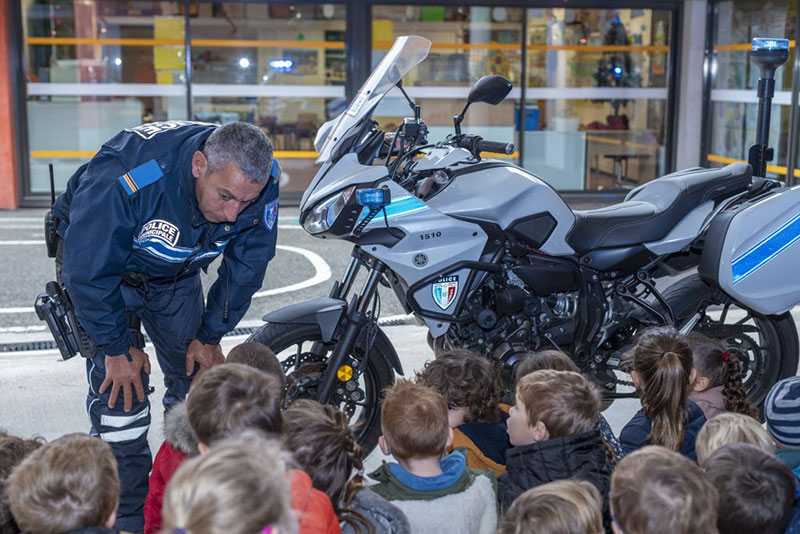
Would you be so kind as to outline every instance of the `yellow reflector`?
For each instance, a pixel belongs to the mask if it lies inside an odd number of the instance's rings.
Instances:
[[[353,378],[354,372],[352,367],[348,365],[342,365],[337,371],[337,375],[338,379],[342,382],[348,382]]]

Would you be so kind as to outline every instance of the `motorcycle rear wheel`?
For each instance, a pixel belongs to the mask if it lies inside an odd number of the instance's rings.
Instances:
[[[380,405],[384,389],[394,383],[394,372],[388,362],[394,349],[385,334],[379,330],[369,354],[363,372],[359,378],[346,383],[340,383],[331,405],[348,415],[351,425],[355,425],[354,431],[365,456],[376,446],[381,433],[380,418]],[[317,325],[299,324],[282,324],[266,323],[250,336],[246,341],[260,343],[274,351],[282,365],[287,381],[285,404],[290,405],[295,399],[306,398],[316,400],[317,387],[327,367],[327,360],[332,351],[332,347],[327,347],[326,356],[319,357],[310,352],[312,345],[322,341],[321,331]],[[364,357],[364,346],[355,346],[355,354],[348,363],[355,368]],[[355,400],[351,396],[364,397]]]

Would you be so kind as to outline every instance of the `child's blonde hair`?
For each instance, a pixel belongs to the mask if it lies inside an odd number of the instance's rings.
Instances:
[[[279,534],[291,534],[296,532],[296,524],[290,507],[289,490],[285,477],[288,456],[275,440],[267,440],[254,433],[245,433],[241,438],[216,445],[207,452],[182,464],[166,487],[163,504],[163,534],[173,534],[178,529],[187,534],[200,534],[257,533],[269,526],[277,527]]]
[[[699,466],[684,456],[660,446],[647,446],[628,455],[622,459],[612,474],[610,504],[615,523],[624,533],[633,534],[655,532],[669,532],[673,534],[706,534],[716,532],[718,501],[717,491]]]
[[[586,432],[594,428],[597,423],[601,404],[600,395],[594,386],[579,373],[566,371],[557,371],[545,369],[527,374],[521,378],[517,385],[517,394],[525,406],[529,423],[533,427],[539,420],[546,426],[551,439]]]
[[[581,480],[561,480],[542,485],[526,491],[514,501],[499,525],[498,534],[522,534],[533,532],[544,534],[602,534],[604,530],[602,516],[602,500],[599,492],[595,486],[589,482]]]
[[[695,446],[698,463],[702,465],[716,450],[729,443],[746,443],[754,445],[770,454],[774,454],[774,446],[768,434],[758,421],[749,416],[738,413],[726,412],[717,415],[706,422],[698,433]]]
[[[21,531],[42,534],[55,534],[83,528],[104,526],[117,508],[120,487],[116,462],[109,445],[97,437],[77,433],[67,435],[48,443],[32,453],[13,470],[9,478],[6,490],[11,513]]]

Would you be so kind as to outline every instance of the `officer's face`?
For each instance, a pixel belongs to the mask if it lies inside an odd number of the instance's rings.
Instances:
[[[255,183],[241,173],[234,163],[229,162],[213,172],[209,168],[207,159],[203,153],[198,151],[194,155],[192,161],[192,169],[196,182],[196,195],[199,208],[205,219],[212,223],[235,222],[239,214],[247,207],[258,198],[266,183],[260,184]]]

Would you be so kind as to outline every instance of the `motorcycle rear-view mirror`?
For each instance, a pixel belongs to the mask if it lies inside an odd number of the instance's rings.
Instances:
[[[472,88],[469,93],[467,101],[468,105],[479,102],[487,103],[492,105],[496,105],[502,102],[510,92],[513,84],[501,76],[495,75],[488,75],[479,79]]]
[[[477,81],[468,94],[467,103],[461,113],[454,117],[455,134],[460,136],[461,132],[460,125],[469,106],[478,102],[496,105],[502,102],[510,92],[512,88],[511,82],[501,76],[495,75],[482,76],[478,81]]]

